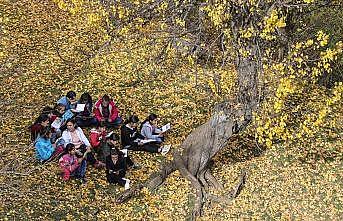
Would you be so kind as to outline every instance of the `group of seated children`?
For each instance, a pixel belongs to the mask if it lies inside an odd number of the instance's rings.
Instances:
[[[127,169],[136,167],[137,165],[133,163],[128,154],[129,151],[144,151],[152,153],[160,153],[164,155],[170,150],[170,145],[160,146],[164,140],[164,132],[157,127],[157,116],[154,114],[150,114],[138,130],[139,118],[133,114],[123,123],[119,115],[117,107],[111,98],[106,94],[93,105],[92,99],[88,92],[83,94],[77,102],[75,92],[69,91],[65,96],[58,100],[54,108],[45,107],[41,114],[30,128],[31,134],[31,138],[34,143],[37,159],[42,162],[49,161],[60,156],[59,163],[62,173],[63,180],[68,180],[71,176],[81,179],[82,182],[86,182],[85,175],[87,164],[92,165],[97,168],[106,167],[106,175],[108,183],[116,183],[128,189],[130,181],[124,177]],[[89,135],[90,141],[85,135],[81,127],[93,127],[90,131]],[[120,138],[116,133],[108,130],[120,128]]]

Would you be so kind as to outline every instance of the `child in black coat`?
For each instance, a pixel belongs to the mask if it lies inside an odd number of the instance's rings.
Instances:
[[[133,163],[127,154],[127,150],[119,150],[117,147],[117,143],[119,139],[119,138],[116,134],[112,134],[107,140],[108,145],[110,148],[111,146],[110,153],[106,158],[106,173],[107,181],[110,183],[116,183],[120,185],[120,186],[124,186],[125,190],[129,189],[129,186],[130,180],[125,178],[126,171],[129,164],[129,166],[133,165]]]

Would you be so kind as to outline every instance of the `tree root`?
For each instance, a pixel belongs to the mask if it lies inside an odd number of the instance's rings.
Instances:
[[[243,188],[245,184],[247,176],[247,173],[245,169],[243,169],[242,171],[241,169],[240,179],[239,183],[235,186],[231,192],[231,197],[233,198],[237,197]]]
[[[196,191],[196,196],[193,210],[192,211],[191,220],[196,220],[196,218],[202,215],[203,209],[203,205],[207,200],[216,202],[221,203],[227,203],[231,202],[233,198],[237,197],[240,192],[244,186],[246,180],[247,172],[244,170],[241,171],[240,180],[236,185],[229,193],[222,196],[218,196],[208,193],[209,186],[213,186],[215,188],[220,190],[224,189],[223,187],[211,173],[209,169],[205,169],[199,173],[200,174],[196,177],[188,170],[184,161],[182,157],[176,150],[173,154],[174,160],[170,162],[166,165],[162,167],[160,172],[151,175],[150,178],[143,183],[139,184],[132,188],[121,193],[116,199],[116,203],[122,203],[128,200],[133,196],[137,196],[140,192],[143,187],[147,187],[151,190],[158,188],[173,171],[179,170],[182,176],[189,180]]]
[[[246,179],[247,174],[245,170],[242,170],[240,175],[240,179],[238,183],[236,185],[230,192],[221,196],[219,196],[212,194],[206,194],[206,198],[217,203],[222,203],[226,204],[230,203],[233,199],[237,197],[242,189],[243,189]]]
[[[218,182],[217,180],[212,174],[209,169],[205,171],[205,178],[211,185],[213,187],[218,190],[222,190],[224,189],[223,185]]]
[[[196,192],[196,197],[194,207],[192,213],[191,221],[196,219],[196,217],[201,216],[202,212],[203,201],[204,201],[203,189],[198,179],[189,172],[185,166],[184,162],[183,162],[182,158],[178,152],[175,152],[174,155],[174,160],[176,165],[182,176],[183,176],[190,181],[193,187],[195,188]]]

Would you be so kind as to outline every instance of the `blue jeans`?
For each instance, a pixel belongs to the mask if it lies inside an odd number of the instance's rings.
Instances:
[[[107,118],[105,121],[105,123],[104,121],[106,127],[109,128],[119,128],[123,121],[121,117],[117,117],[114,121],[110,122],[109,123]],[[98,122],[99,124],[101,123],[99,122]]]
[[[81,127],[81,128],[84,127],[88,127],[95,126],[97,125],[97,121],[96,118],[87,118],[83,119],[82,117],[77,117],[76,120],[77,125]]]
[[[83,160],[81,163],[81,164],[71,175],[75,177],[76,178],[84,178],[85,176],[87,163],[86,160]]]

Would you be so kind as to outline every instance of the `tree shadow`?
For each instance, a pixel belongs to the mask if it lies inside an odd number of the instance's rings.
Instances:
[[[264,145],[259,145],[256,141],[254,137],[250,135],[238,135],[231,138],[230,138],[228,146],[224,149],[218,157],[219,159],[220,157],[221,162],[227,162],[231,163],[244,162],[252,159],[253,158],[261,156],[265,152],[266,148]]]

